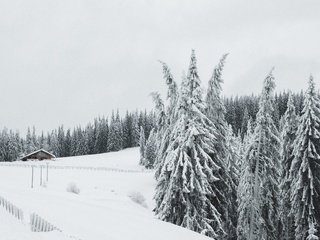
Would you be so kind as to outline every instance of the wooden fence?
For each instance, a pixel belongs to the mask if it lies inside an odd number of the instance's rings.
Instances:
[[[41,217],[37,214],[36,213],[32,213],[31,215],[30,213],[30,221],[31,231],[36,232],[47,232],[55,230],[62,232],[59,228],[50,223]]]
[[[57,227],[35,213],[31,213],[30,216],[30,220],[29,224],[30,224],[31,231],[36,232],[41,232],[58,231],[62,233],[63,233],[63,231]],[[19,220],[22,224],[26,224],[24,221],[24,214],[22,210],[13,204],[8,200],[0,196],[0,207],[2,207],[13,216]],[[64,235],[71,239],[77,240],[81,240],[81,239],[75,236],[71,235]]]
[[[24,215],[22,209],[19,208],[13,204],[11,202],[0,196],[0,206],[1,206],[8,212],[20,221],[23,222],[24,218]]]
[[[72,170],[83,170],[98,171],[102,171],[130,173],[149,173],[154,171],[152,170],[147,169],[143,170],[131,170],[114,168],[104,167],[99,167],[79,166],[62,166],[48,165],[26,164],[28,163],[19,164],[12,162],[0,162],[0,166],[11,167],[31,168],[32,166],[36,168],[40,168],[41,167],[44,169],[48,167],[50,169]]]

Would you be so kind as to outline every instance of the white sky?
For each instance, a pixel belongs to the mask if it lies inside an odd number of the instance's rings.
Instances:
[[[165,85],[162,79],[162,70],[157,60],[161,59],[169,64],[178,82],[182,73],[188,66],[191,49],[196,49],[200,76],[205,85],[210,77],[213,68],[223,53],[229,52],[224,74],[224,95],[259,92],[265,75],[274,65],[277,86],[277,90],[290,89],[297,91],[305,87],[309,74],[313,72],[316,82],[320,87],[320,1],[316,0],[245,0],[224,1],[212,0],[111,0],[0,0],[0,128],[4,126],[24,132],[27,126],[35,125],[37,129],[49,130],[63,123],[67,128],[86,123],[98,115],[109,115],[112,109],[119,108],[122,113],[126,110],[152,108],[150,92],[158,90],[165,95]]]

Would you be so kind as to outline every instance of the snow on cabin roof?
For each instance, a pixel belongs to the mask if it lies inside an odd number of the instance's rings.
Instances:
[[[23,158],[27,158],[28,157],[39,152],[43,152],[47,154],[48,154],[54,158],[56,158],[56,156],[49,152],[43,149],[38,149],[40,150],[37,150],[28,154],[23,157]]]

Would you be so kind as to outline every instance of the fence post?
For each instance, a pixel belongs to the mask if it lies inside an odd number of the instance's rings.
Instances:
[[[46,178],[47,183],[48,181],[48,167],[49,163],[48,162],[46,163],[47,165]]]
[[[34,172],[34,166],[31,166],[32,171],[31,180],[31,188],[33,188],[33,184]]]
[[[42,186],[42,165],[40,165],[40,186]]]

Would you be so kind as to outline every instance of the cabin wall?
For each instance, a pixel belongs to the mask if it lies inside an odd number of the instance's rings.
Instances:
[[[51,159],[52,157],[50,155],[43,152],[40,152],[36,154],[36,158],[40,160],[47,159]]]

